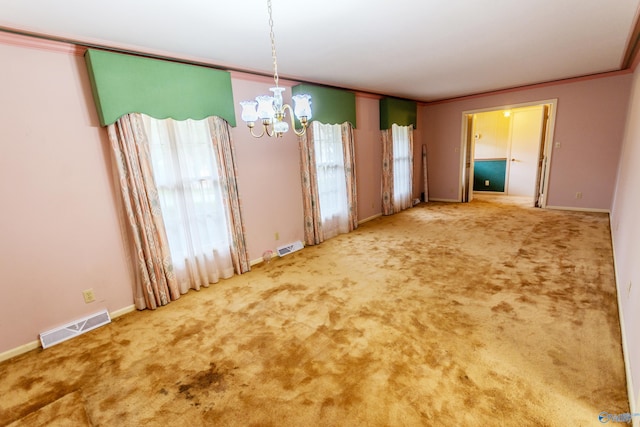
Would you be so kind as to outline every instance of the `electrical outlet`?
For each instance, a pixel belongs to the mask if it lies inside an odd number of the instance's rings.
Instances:
[[[275,240],[279,240],[279,232],[275,232],[274,235]]]
[[[582,199],[582,192],[576,192],[575,197],[577,199]]]
[[[489,180],[485,180],[484,183],[485,186],[490,186],[490,182]]]
[[[94,301],[95,301],[95,297],[94,290],[92,289],[87,289],[87,290],[82,291],[85,302],[86,303],[90,303]]]

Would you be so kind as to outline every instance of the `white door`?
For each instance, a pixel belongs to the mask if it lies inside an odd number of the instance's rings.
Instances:
[[[535,192],[541,140],[542,141],[543,105],[535,107],[513,110],[512,117],[511,146],[508,169],[507,195],[524,196],[534,198]]]

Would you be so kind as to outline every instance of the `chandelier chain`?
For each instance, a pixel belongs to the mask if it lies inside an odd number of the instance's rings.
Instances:
[[[274,77],[275,84],[277,88],[278,86],[279,77],[278,75],[277,58],[276,54],[275,39],[273,28],[272,5],[271,0],[267,0],[268,10],[269,15],[270,37],[272,54]]]

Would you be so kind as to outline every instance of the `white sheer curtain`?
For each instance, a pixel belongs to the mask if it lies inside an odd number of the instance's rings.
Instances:
[[[234,274],[233,262],[230,248],[229,225],[220,183],[215,151],[211,139],[211,131],[207,120],[194,120],[176,121],[172,119],[158,120],[142,114],[145,131],[148,137],[154,177],[158,191],[169,247],[181,293],[187,292],[189,288],[198,289],[202,286],[217,282],[221,278],[228,278]]]
[[[399,126],[393,123],[392,128],[393,152],[393,203],[395,212],[406,209],[412,206],[412,170],[413,166],[412,157],[412,126]]]
[[[350,220],[345,171],[343,145],[341,125],[323,124],[315,121],[312,123],[316,166],[318,194],[324,238],[327,239],[343,233],[348,233]]]

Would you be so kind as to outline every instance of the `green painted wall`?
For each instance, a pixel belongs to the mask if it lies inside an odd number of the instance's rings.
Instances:
[[[236,126],[230,73],[209,68],[154,59],[90,49],[85,54],[94,97],[101,124],[105,126],[114,122],[124,114],[139,112],[161,119],[170,117],[177,120],[202,119],[211,116],[223,117],[232,126]]]
[[[301,94],[307,94],[311,95],[312,120],[318,121],[325,124],[341,124],[345,122],[350,122],[356,129],[356,108],[355,93],[349,91],[306,84],[300,84],[292,87],[292,95]],[[296,120],[297,127],[300,127],[300,123]]]

